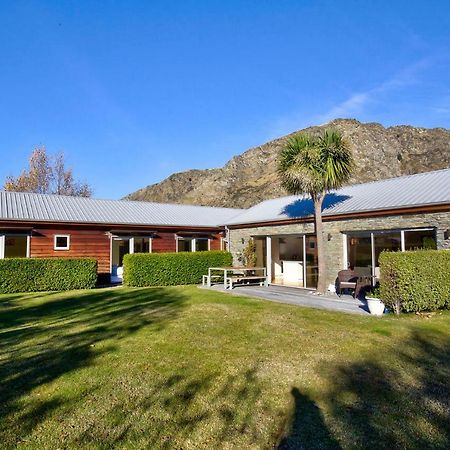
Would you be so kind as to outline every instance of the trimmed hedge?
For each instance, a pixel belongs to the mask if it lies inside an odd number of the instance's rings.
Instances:
[[[202,275],[208,274],[208,268],[216,266],[230,266],[232,263],[232,257],[231,253],[223,251],[202,251],[204,252],[156,253],[144,253],[128,254],[124,256],[124,285],[137,287],[152,286],[165,286],[174,285],[197,284],[201,283]]]
[[[381,275],[380,286],[382,300],[398,314],[402,311],[408,312],[431,311],[443,308],[450,308],[450,250],[417,250],[404,252],[382,252],[379,259]]]
[[[97,279],[97,260],[88,258],[79,259],[57,258],[11,258],[0,260],[0,293],[36,292],[37,291],[54,291],[78,289],[89,289],[95,286]]]

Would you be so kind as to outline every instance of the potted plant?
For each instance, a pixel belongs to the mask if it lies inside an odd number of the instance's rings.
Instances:
[[[385,308],[385,304],[381,301],[380,296],[380,288],[376,287],[366,294],[365,299],[366,297],[368,308],[370,313],[374,315],[381,316],[383,315]]]

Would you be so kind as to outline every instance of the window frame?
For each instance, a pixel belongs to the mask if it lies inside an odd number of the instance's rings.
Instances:
[[[211,247],[211,240],[213,240],[209,237],[184,236],[178,236],[177,234],[176,239],[176,251],[177,253],[181,253],[183,252],[179,250],[179,241],[191,241],[190,251],[186,251],[189,253],[197,252],[196,248],[197,246],[197,241],[199,240],[203,240],[201,241],[207,240],[208,244],[208,249],[206,250],[199,250],[198,252],[206,251],[210,251]]]
[[[347,269],[349,264],[348,245],[349,239],[362,235],[366,237],[370,236],[371,242],[371,256],[372,260],[371,265],[371,272],[372,276],[375,276],[376,261],[375,254],[375,239],[377,235],[393,233],[400,233],[400,252],[406,252],[405,237],[405,232],[433,231],[435,239],[437,242],[436,227],[430,226],[422,226],[424,227],[412,228],[398,228],[378,230],[354,230],[342,231],[344,237],[343,242],[344,246],[343,259],[343,268]]]
[[[58,235],[54,235],[54,245],[53,247],[54,251],[66,251],[70,250],[70,244],[71,238],[70,240],[70,235],[64,234],[56,234]],[[59,238],[66,238],[67,240],[67,245],[63,247],[59,246],[57,246],[57,239]]]
[[[193,251],[195,252],[210,251],[210,245],[211,239],[208,237],[200,237],[198,238],[194,238],[193,241]],[[200,241],[207,241],[207,250],[197,250],[197,242]]]

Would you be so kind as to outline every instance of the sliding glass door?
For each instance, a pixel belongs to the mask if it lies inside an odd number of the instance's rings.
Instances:
[[[145,236],[113,236],[111,244],[111,282],[121,282],[123,277],[123,259],[126,254],[133,253],[150,253],[152,250],[152,242],[151,237]]]
[[[347,241],[348,245],[347,256],[348,254],[348,263],[349,267],[353,267],[358,274],[370,276],[373,272],[372,251],[372,238],[371,233],[361,233],[363,234],[348,235]]]
[[[305,242],[305,280],[306,282],[304,287],[309,288],[316,288],[318,279],[318,262],[317,245],[317,241],[316,236],[304,236]]]
[[[266,237],[255,237],[257,265],[261,265],[266,266],[271,277],[270,282],[274,284],[292,287],[311,288],[317,288],[318,270],[317,241],[315,236],[311,235],[282,235]],[[268,243],[270,244],[268,257],[266,251]],[[268,261],[265,260],[270,257]]]
[[[0,258],[24,258],[29,256],[29,244],[30,236],[21,234],[8,234],[4,235],[0,235]]]
[[[379,278],[379,257],[382,251],[404,251],[425,248],[431,248],[436,249],[436,233],[434,229],[418,229],[414,230],[397,230],[366,232],[347,233],[347,260],[348,266],[353,267],[356,272],[361,275],[371,275]]]

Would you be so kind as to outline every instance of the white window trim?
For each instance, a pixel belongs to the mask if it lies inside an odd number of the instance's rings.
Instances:
[[[405,252],[405,230],[402,229],[400,232],[401,240],[401,252]]]
[[[129,240],[129,254],[134,254],[134,239],[135,239],[134,237],[130,237]]]
[[[4,235],[0,235],[0,259],[4,259],[5,243],[5,237]]]
[[[227,238],[223,237],[221,237],[220,240],[220,247],[221,251],[225,251],[226,249],[227,244],[228,246],[228,242]]]
[[[57,251],[66,251],[70,250],[70,235],[66,235],[58,234],[59,235],[54,235],[54,250]],[[57,239],[60,238],[67,238],[67,245],[64,247],[58,247],[57,244]]]
[[[348,269],[348,234],[344,233],[343,233],[343,247],[344,251],[343,260],[343,269]]]
[[[152,239],[154,239],[150,236],[131,236],[129,240],[129,252],[130,254],[134,254],[134,247],[135,239],[138,238],[149,239],[149,252],[147,253],[152,253]]]

